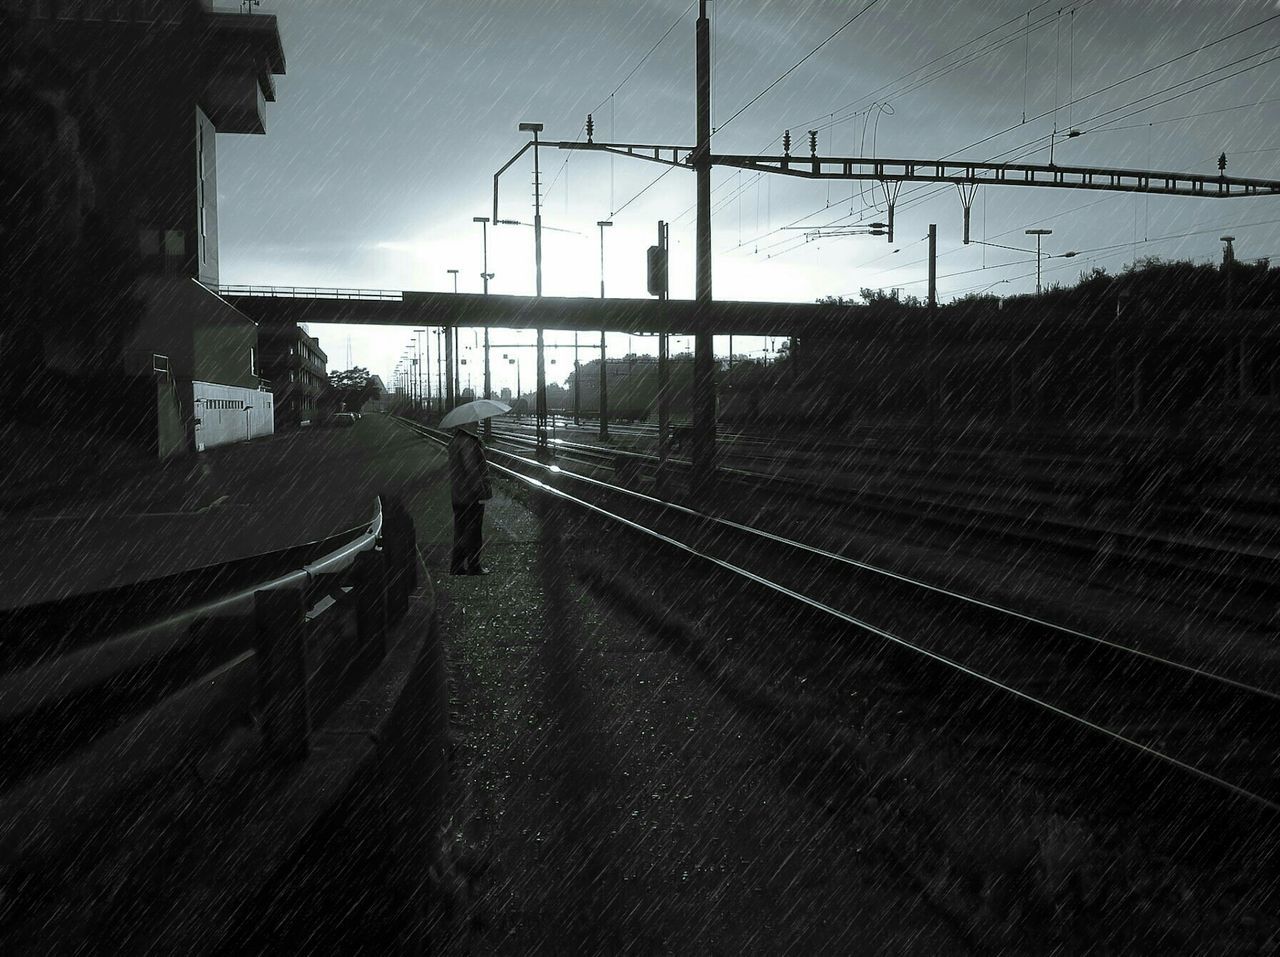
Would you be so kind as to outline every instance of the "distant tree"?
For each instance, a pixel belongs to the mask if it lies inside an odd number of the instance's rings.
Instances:
[[[372,381],[372,375],[367,368],[357,366],[346,370],[329,372],[329,384],[333,391],[333,406],[341,411],[359,412],[366,401],[372,398],[375,387]]]
[[[911,308],[923,308],[926,304],[924,300],[917,296],[902,296],[901,290],[897,288],[887,290],[864,287],[860,289],[860,297],[868,305],[882,305],[886,304],[899,305]]]

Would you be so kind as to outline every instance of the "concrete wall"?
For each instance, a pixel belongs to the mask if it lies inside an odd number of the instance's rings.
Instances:
[[[197,275],[202,282],[216,286],[219,280],[217,235],[218,231],[216,157],[216,129],[204,112],[197,107],[195,111],[196,117],[196,160],[197,206],[195,223],[196,231],[196,263]]]
[[[233,386],[221,385],[197,380],[192,383],[196,414],[195,439],[197,451],[272,434],[274,430],[274,405],[271,393]]]

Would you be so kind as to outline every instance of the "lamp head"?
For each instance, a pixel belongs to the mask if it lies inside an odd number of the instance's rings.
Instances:
[[[543,123],[521,122],[518,127],[519,130],[525,132],[541,132],[544,128]]]
[[[489,223],[490,221],[489,217],[477,216],[473,218],[473,222],[478,223]]]

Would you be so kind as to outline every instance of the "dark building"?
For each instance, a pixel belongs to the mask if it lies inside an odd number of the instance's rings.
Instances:
[[[214,10],[209,0],[6,0],[5,6],[17,17],[27,17],[32,38],[51,47],[80,83],[92,83],[100,100],[111,106],[111,145],[125,160],[92,187],[124,199],[136,217],[140,251],[153,269],[196,278],[208,285],[218,284],[216,133],[265,133],[265,102],[275,100],[273,74],[284,74],[285,64],[276,17]]]
[[[275,99],[273,75],[285,72],[276,17],[215,10],[209,0],[0,0],[0,5],[20,28],[18,50],[33,51],[22,68],[39,101],[48,102],[56,149],[73,154],[65,164],[76,172],[76,190],[49,195],[43,215],[63,221],[76,244],[61,255],[73,263],[94,259],[93,282],[110,275],[127,292],[102,299],[121,305],[116,317],[76,302],[73,309],[34,296],[29,314],[49,313],[35,325],[43,339],[32,360],[74,381],[95,379],[94,394],[102,396],[106,377],[116,377],[119,395],[132,397],[128,403],[109,402],[126,426],[161,456],[271,433],[274,413],[260,376],[257,325],[218,296],[217,133],[263,133],[265,102]],[[94,238],[110,232],[112,243]]]
[[[270,383],[274,394],[275,428],[298,428],[315,423],[320,397],[327,383],[327,356],[318,341],[297,325],[263,326],[257,330],[262,374]]]

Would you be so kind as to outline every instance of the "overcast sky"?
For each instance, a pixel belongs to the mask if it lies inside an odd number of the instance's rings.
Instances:
[[[558,0],[264,0],[261,11],[277,14],[289,68],[268,111],[267,135],[219,138],[220,257],[223,282],[450,290],[456,267],[461,291],[480,291],[481,233],[472,216],[491,214],[492,175],[526,141],[518,122],[543,121],[547,139],[580,139],[587,111],[595,111],[597,139],[689,145],[694,138],[693,11],[688,0]],[[1056,163],[1211,172],[1225,150],[1231,175],[1280,177],[1280,18],[1280,4],[1267,0],[1016,0],[880,0],[742,114],[734,114],[867,4],[828,0],[712,0],[714,147],[717,152],[779,152],[782,129],[791,128],[794,153],[808,154],[806,130],[820,127],[820,154],[1047,162],[1050,132],[1080,129],[1082,136],[1056,141]],[[927,224],[938,224],[942,300],[987,287],[1002,295],[1034,289],[1035,256],[997,245],[961,244],[961,204],[954,187],[905,184],[897,207],[895,244],[867,236],[807,241],[801,228],[882,220],[883,198],[872,184],[820,183],[720,169],[713,172],[714,290],[716,298],[807,301],[875,286],[925,294]],[[979,191],[973,210],[973,239],[1026,248],[1028,226],[1052,228],[1044,253],[1078,252],[1073,259],[1045,259],[1045,281],[1070,281],[1095,264],[1116,272],[1136,256],[1218,258],[1222,233],[1235,234],[1240,258],[1280,254],[1280,198],[1216,200],[989,186]],[[606,285],[611,296],[644,296],[644,253],[661,218],[672,222],[672,296],[693,296],[693,173],[676,169],[635,199],[664,169],[649,163],[544,150],[544,292],[549,295],[598,295],[600,218],[617,223],[606,235]],[[492,292],[533,293],[532,229],[503,225],[488,234]],[[353,360],[388,376],[408,334],[353,330]],[[529,154],[502,177],[500,217],[532,221],[532,158]],[[334,367],[346,367],[346,328],[316,327]],[[1240,34],[1155,70],[1150,68],[1234,33]],[[667,38],[626,78],[675,22]]]

